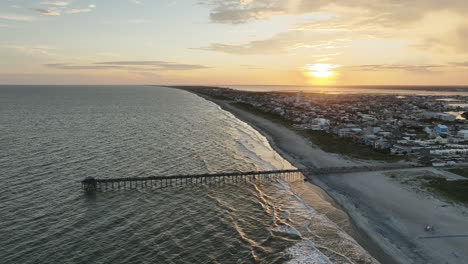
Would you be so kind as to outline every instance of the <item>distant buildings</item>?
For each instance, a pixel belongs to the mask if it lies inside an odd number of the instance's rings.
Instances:
[[[456,115],[451,114],[434,112],[429,112],[427,111],[423,113],[424,118],[431,119],[437,119],[447,121],[455,121],[456,119]]]
[[[328,130],[330,126],[330,120],[322,118],[316,118],[312,120],[311,130]]]
[[[297,92],[296,94],[295,101],[296,103],[300,103],[301,101],[301,92]]]
[[[251,105],[261,111],[274,114],[292,122],[296,128],[309,130],[322,131],[350,140],[359,144],[364,144],[376,149],[388,151],[395,155],[404,155],[435,164],[449,164],[460,161],[468,161],[468,121],[458,119],[455,115],[444,112],[457,110],[436,96],[408,96],[357,94],[319,94],[275,92],[266,93],[250,92],[226,89],[218,89],[206,88],[206,93],[229,98],[235,101]],[[456,100],[468,102],[468,97],[462,97],[458,96]]]

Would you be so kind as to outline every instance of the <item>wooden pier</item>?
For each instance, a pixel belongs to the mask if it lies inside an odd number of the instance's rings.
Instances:
[[[280,178],[287,180],[303,180],[304,176],[300,170],[279,170],[275,171],[252,172],[230,173],[205,174],[189,175],[158,176],[144,177],[126,178],[104,179],[96,179],[88,177],[88,178],[82,181],[82,186],[85,191],[97,191],[144,188],[162,188],[182,186],[187,186],[203,184],[209,184],[233,182],[245,182],[257,180],[267,180],[271,181]]]
[[[350,173],[372,171],[377,171],[421,167],[413,165],[403,165],[368,166],[348,167],[320,168],[285,170],[261,171],[226,173],[188,175],[161,176],[139,177],[100,179],[91,177],[87,177],[81,182],[83,190],[92,192],[93,191],[120,190],[142,188],[164,188],[182,186],[188,186],[204,184],[209,184],[233,182],[266,181],[272,181],[280,179],[288,181],[304,181],[309,177],[330,174]]]

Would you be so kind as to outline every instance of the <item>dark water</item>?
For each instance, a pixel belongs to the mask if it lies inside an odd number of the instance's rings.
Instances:
[[[304,183],[266,182],[158,190],[120,191],[86,195],[80,191],[79,181],[88,175],[104,178],[227,171],[243,171],[292,168],[290,164],[273,151],[266,139],[250,127],[212,103],[186,92],[159,87],[149,87],[9,86],[0,86],[0,238],[0,263],[284,263],[373,262],[372,258],[357,243],[313,206],[327,208],[328,204]],[[304,197],[312,198],[312,205],[303,201]]]

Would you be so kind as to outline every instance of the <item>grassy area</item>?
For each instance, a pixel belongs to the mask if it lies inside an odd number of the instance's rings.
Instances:
[[[221,94],[217,95],[218,94],[205,94],[208,96],[214,99],[223,100],[230,100],[230,98]]]
[[[230,105],[236,106],[236,107],[252,113],[258,116],[260,116],[280,124],[290,127],[294,124],[292,121],[287,120],[276,114],[267,112],[264,112],[253,106],[245,103],[235,102],[237,103],[233,103]]]
[[[468,180],[448,180],[445,178],[431,172],[425,171],[420,172],[412,172],[412,177],[404,176],[399,172],[395,172],[385,173],[391,178],[397,180],[403,184],[407,184],[411,186],[414,190],[419,191],[428,191],[437,195],[443,197],[448,200],[468,204]]]
[[[375,150],[368,146],[356,143],[350,140],[345,138],[341,138],[335,135],[321,131],[303,130],[297,131],[309,139],[323,150],[327,152],[336,153],[341,154],[360,159],[372,160],[387,161],[396,161],[401,160],[401,156],[396,156],[381,152]]]
[[[466,168],[458,168],[448,169],[449,172],[462,176],[468,178],[468,167]]]
[[[428,181],[425,185],[430,189],[441,195],[453,200],[467,204],[468,204],[468,180],[461,180],[449,181],[444,178],[434,177]]]
[[[276,114],[261,111],[258,109],[248,104],[242,103],[233,103],[234,106],[253,113],[257,115],[288,127],[289,128],[296,131],[308,139],[326,152],[341,154],[360,159],[384,161],[396,161],[401,160],[401,156],[395,156],[385,153],[379,152],[366,145],[358,144],[348,139],[338,137],[332,134],[321,131],[303,130],[297,129],[292,126],[293,122],[285,119]]]

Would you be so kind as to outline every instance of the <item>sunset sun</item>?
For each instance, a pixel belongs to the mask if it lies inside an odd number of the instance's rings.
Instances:
[[[337,68],[337,65],[325,64],[309,64],[311,65],[307,65],[306,69],[309,74],[316,78],[329,78],[333,76],[335,74],[334,69]]]

